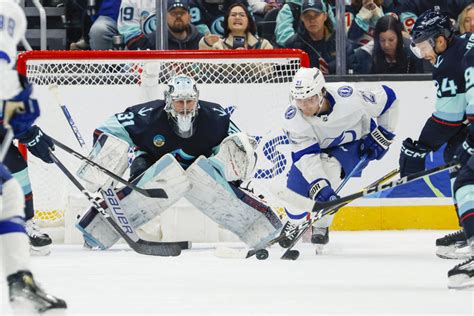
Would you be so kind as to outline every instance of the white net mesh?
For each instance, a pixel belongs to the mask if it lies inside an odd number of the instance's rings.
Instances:
[[[182,56],[179,52],[174,52],[174,59],[167,54],[165,59],[159,52],[153,55],[148,52],[129,52],[121,59],[109,52],[78,55],[52,52],[39,57],[29,52],[23,60],[27,77],[35,85],[42,110],[42,115],[38,123],[48,134],[79,151],[81,150],[59,106],[66,106],[87,144],[91,147],[93,130],[108,117],[130,106],[162,97],[163,88],[173,75],[185,74],[193,77],[199,85],[200,99],[219,103],[230,113],[233,121],[244,131],[260,139],[258,167],[255,176],[256,180],[268,180],[285,173],[288,161],[284,146],[289,143],[285,136],[279,132],[279,119],[287,103],[289,86],[293,76],[302,64],[300,52],[283,51],[279,57],[278,51],[272,51],[271,57],[266,57],[264,53],[249,52],[239,52],[239,57],[213,52],[195,59],[188,53]],[[42,225],[63,225],[64,214],[68,211],[69,196],[76,191],[54,165],[46,165],[29,154],[29,168],[34,196],[36,215]],[[81,162],[64,153],[59,152],[59,157],[74,173]],[[57,85],[59,93],[52,95],[48,88]]]

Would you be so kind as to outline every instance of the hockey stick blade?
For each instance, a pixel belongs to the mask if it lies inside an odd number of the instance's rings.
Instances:
[[[100,205],[62,163],[50,150],[50,156],[54,162],[70,181],[80,190],[99,212],[110,224],[114,229],[126,242],[132,249],[138,253],[147,255],[158,256],[179,256],[181,252],[182,247],[186,246],[190,248],[189,244],[185,245],[180,243],[164,243],[147,241],[140,239],[133,241],[111,217],[105,211]]]
[[[55,145],[72,155],[90,165],[98,169],[115,180],[136,191],[140,193],[145,196],[152,198],[168,198],[168,196],[164,189],[159,188],[149,189],[145,189],[141,188],[130,182],[118,176],[107,169],[101,166],[69,147],[55,139],[51,138]]]

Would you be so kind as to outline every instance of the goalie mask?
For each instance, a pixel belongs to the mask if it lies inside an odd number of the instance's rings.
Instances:
[[[165,101],[165,110],[168,114],[168,117],[175,133],[182,138],[189,138],[195,133],[195,120],[198,113],[198,101],[199,93],[195,82],[190,76],[180,75],[172,78],[168,85],[168,89],[164,91]]]
[[[321,110],[325,94],[325,88],[324,90],[325,81],[324,77],[320,70],[316,68],[300,68],[295,75],[293,79],[290,94],[290,102],[294,105],[306,115],[317,115]],[[313,109],[314,109],[314,113],[308,114]]]

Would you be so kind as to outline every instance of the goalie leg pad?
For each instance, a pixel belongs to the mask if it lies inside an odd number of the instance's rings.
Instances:
[[[118,176],[122,176],[128,167],[128,153],[129,145],[124,141],[114,136],[103,133],[98,137],[88,157],[92,161],[118,175]],[[84,162],[80,167],[77,172],[78,177],[84,180],[86,185],[85,186],[88,191],[95,192],[102,188],[107,188],[110,184],[112,180],[109,176],[96,168]]]
[[[167,154],[145,171],[134,183],[139,187],[147,189],[159,187],[164,188],[168,195],[168,199],[159,199],[146,197],[140,193],[133,191],[127,187],[117,192],[117,195],[120,200],[121,211],[125,214],[129,221],[131,226],[136,229],[143,225],[162,213],[183,196],[190,189],[191,185],[183,169],[171,154]],[[107,249],[117,242],[120,236],[110,225],[96,210],[90,209],[80,218],[76,226],[92,244],[90,245],[99,247],[102,249]],[[100,205],[110,214],[105,202],[103,201]]]
[[[244,242],[251,247],[256,248],[265,245],[266,242],[275,236],[280,229],[282,224],[277,215],[273,212],[271,208],[257,198],[252,196],[230,184],[220,174],[211,164],[207,158],[201,156],[187,169],[186,173],[192,184],[192,188],[186,195],[187,199],[207,216],[217,223],[235,234]]]

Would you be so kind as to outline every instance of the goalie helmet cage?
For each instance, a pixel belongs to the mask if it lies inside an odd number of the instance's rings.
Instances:
[[[200,93],[199,99],[221,104],[240,129],[260,139],[264,139],[280,127],[279,122],[288,103],[289,88],[293,76],[300,67],[309,67],[308,55],[301,50],[287,49],[268,50],[172,51],[30,51],[18,55],[17,70],[35,85],[35,95],[38,99],[42,113],[37,123],[45,132],[77,150],[81,149],[60,107],[64,105],[71,114],[72,118],[87,144],[91,147],[93,131],[110,116],[130,106],[156,99],[163,99],[163,91],[167,83],[174,75],[183,74],[191,76],[197,82]],[[56,239],[60,241],[72,228],[75,217],[84,211],[88,204],[75,190],[53,165],[46,164],[27,154],[29,174],[34,196],[35,216],[40,226],[53,228]],[[276,133],[270,140],[259,145],[259,163],[255,177],[265,181],[282,173],[287,164],[287,154],[276,147],[286,143],[284,135]],[[55,150],[58,156],[70,170],[77,170],[81,162],[59,150]],[[73,215],[72,223],[64,224],[68,213]],[[20,145],[20,150],[26,154],[24,146]],[[162,228],[162,233],[171,229]]]

